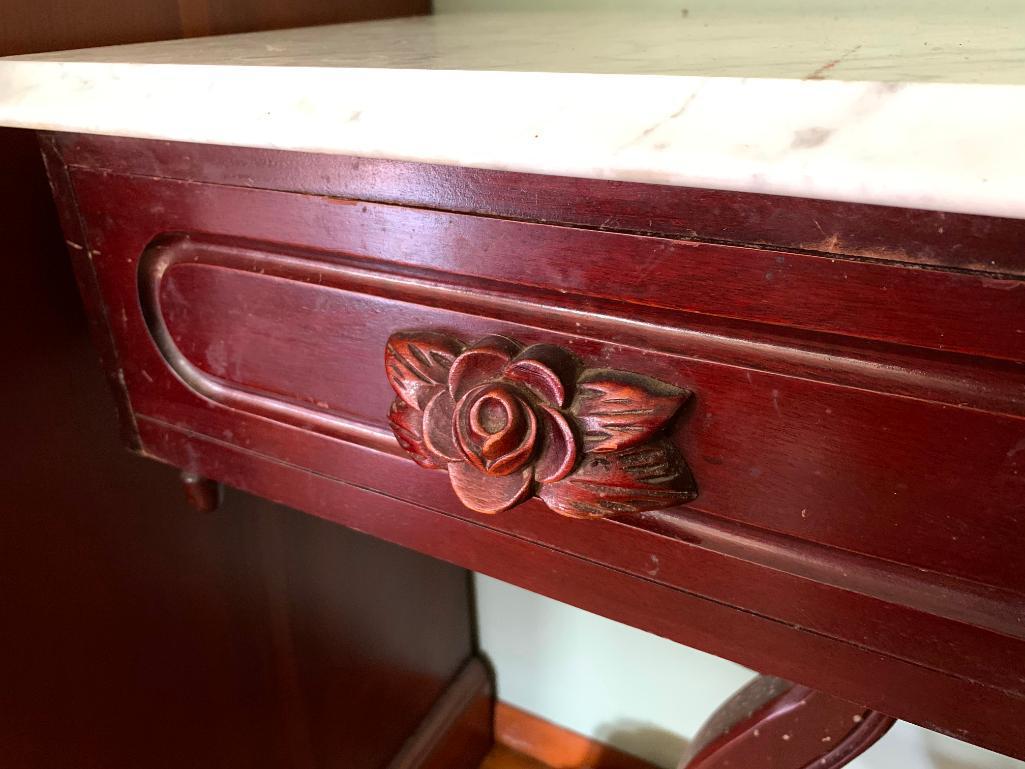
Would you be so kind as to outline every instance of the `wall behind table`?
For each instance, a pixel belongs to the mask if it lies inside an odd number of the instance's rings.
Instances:
[[[499,698],[517,707],[645,759],[664,769],[673,769],[684,748],[708,715],[724,700],[756,674],[744,667],[478,574],[476,583],[481,645],[496,668]],[[1025,763],[904,723],[898,723],[882,740],[848,766],[854,769],[1025,769]]]

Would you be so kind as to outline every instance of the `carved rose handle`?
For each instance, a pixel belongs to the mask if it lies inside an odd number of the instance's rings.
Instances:
[[[676,506],[692,499],[697,495],[692,475],[663,430],[689,396],[689,392],[635,372],[584,368],[568,350],[546,343],[525,348],[502,336],[488,336],[469,346],[451,336],[432,332],[402,332],[391,335],[385,350],[386,374],[397,395],[389,411],[389,422],[401,447],[422,467],[447,470],[455,493],[466,506],[481,513],[499,513],[536,494],[557,513],[575,518],[590,518]]]

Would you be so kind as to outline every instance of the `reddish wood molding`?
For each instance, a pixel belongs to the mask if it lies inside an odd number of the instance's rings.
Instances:
[[[448,470],[453,489],[464,505],[480,513],[498,513],[536,494],[558,514],[578,518],[593,518],[669,507],[685,503],[697,495],[693,477],[674,446],[662,433],[689,395],[687,391],[643,375],[616,370],[583,368],[571,353],[556,345],[540,344],[524,348],[514,340],[493,334],[467,347],[454,337],[434,332],[398,332],[389,338],[385,352],[386,374],[397,396],[389,411],[389,422],[401,447],[422,467]]]
[[[680,769],[728,769],[734,767],[760,766],[770,769],[836,769],[846,764],[878,741],[894,723],[894,719],[864,707],[776,677],[761,675],[738,691],[719,708],[701,728],[680,765]]]

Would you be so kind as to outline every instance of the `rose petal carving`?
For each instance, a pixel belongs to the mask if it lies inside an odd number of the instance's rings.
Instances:
[[[613,452],[643,443],[653,438],[676,412],[689,395],[687,391],[645,376],[629,372],[609,370],[588,370],[582,375],[577,386],[577,394],[571,409],[582,429],[585,452]]]
[[[468,391],[481,384],[499,378],[503,370],[519,351],[521,346],[509,339],[495,334],[483,338],[466,350],[454,362],[448,375],[448,386],[453,399],[458,402]]]
[[[439,389],[436,395],[428,404],[423,413],[423,435],[425,446],[435,455],[445,461],[461,461],[465,458],[456,443],[454,431],[454,413],[455,405],[447,389]]]
[[[484,474],[468,463],[453,463],[448,466],[451,484],[456,494],[465,506],[478,512],[491,514],[500,512],[509,508],[530,496],[532,489],[532,469],[528,466],[513,474],[502,476],[490,476]]]
[[[543,485],[537,493],[555,512],[575,518],[597,518],[618,514],[665,508],[683,504],[696,497],[696,488],[690,472],[668,440],[662,440],[616,452],[587,454],[583,458],[577,471],[559,482]]]
[[[571,354],[565,350],[554,345],[540,344],[525,348],[508,366],[503,373],[504,378],[524,385],[550,406],[561,408],[565,406],[571,396],[571,390],[577,371],[577,363]]]
[[[462,350],[463,346],[458,340],[443,334],[430,332],[414,333],[401,332],[391,335],[385,347],[385,364],[388,380],[399,398],[412,407],[422,410],[434,395],[438,386],[447,384],[452,363]]]
[[[426,444],[422,430],[423,426],[422,413],[399,398],[395,398],[392,403],[388,416],[389,424],[400,446],[420,465],[429,469],[437,469],[444,466],[444,462],[440,462],[431,452]]]
[[[574,467],[577,459],[576,438],[570,425],[563,414],[558,410],[545,406],[541,406],[543,427],[543,443],[540,454],[535,464],[535,479],[542,484],[553,483],[560,480],[570,473]]]
[[[488,383],[470,390],[456,405],[454,418],[456,443],[469,462],[488,475],[505,475],[516,471],[525,464],[533,453],[537,439],[537,418],[529,404],[524,403],[517,393],[506,384]]]
[[[397,395],[387,417],[401,447],[425,468],[447,468],[454,491],[466,507],[486,514],[505,510],[536,494],[558,514],[578,518],[595,518],[674,506],[687,502],[697,494],[693,476],[664,431],[668,423],[689,395],[687,391],[637,373],[603,369],[584,369],[570,351],[545,343],[526,348],[503,336],[487,336],[466,349],[461,341],[436,332],[394,334],[389,340],[385,355],[388,377]]]

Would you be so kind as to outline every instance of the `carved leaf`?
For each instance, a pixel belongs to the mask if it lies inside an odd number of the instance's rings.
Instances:
[[[577,393],[571,409],[577,419],[587,452],[613,452],[650,441],[676,412],[690,394],[686,391],[649,377],[629,372],[599,369],[584,371],[577,385]]]
[[[597,518],[617,514],[664,508],[683,504],[695,497],[696,489],[691,473],[670,442],[663,440],[620,451],[584,455],[577,470],[561,481],[541,486],[537,494],[550,508],[563,515],[579,518]]]
[[[447,385],[449,371],[455,358],[462,351],[462,345],[458,340],[443,334],[429,332],[409,333],[401,332],[392,335],[387,342],[385,353],[385,366],[389,382],[400,399],[414,408],[422,411],[440,386]]]
[[[411,455],[418,464],[429,469],[437,469],[444,466],[430,451],[424,439],[423,432],[423,413],[397,397],[392,403],[388,416],[389,423],[401,448]]]

